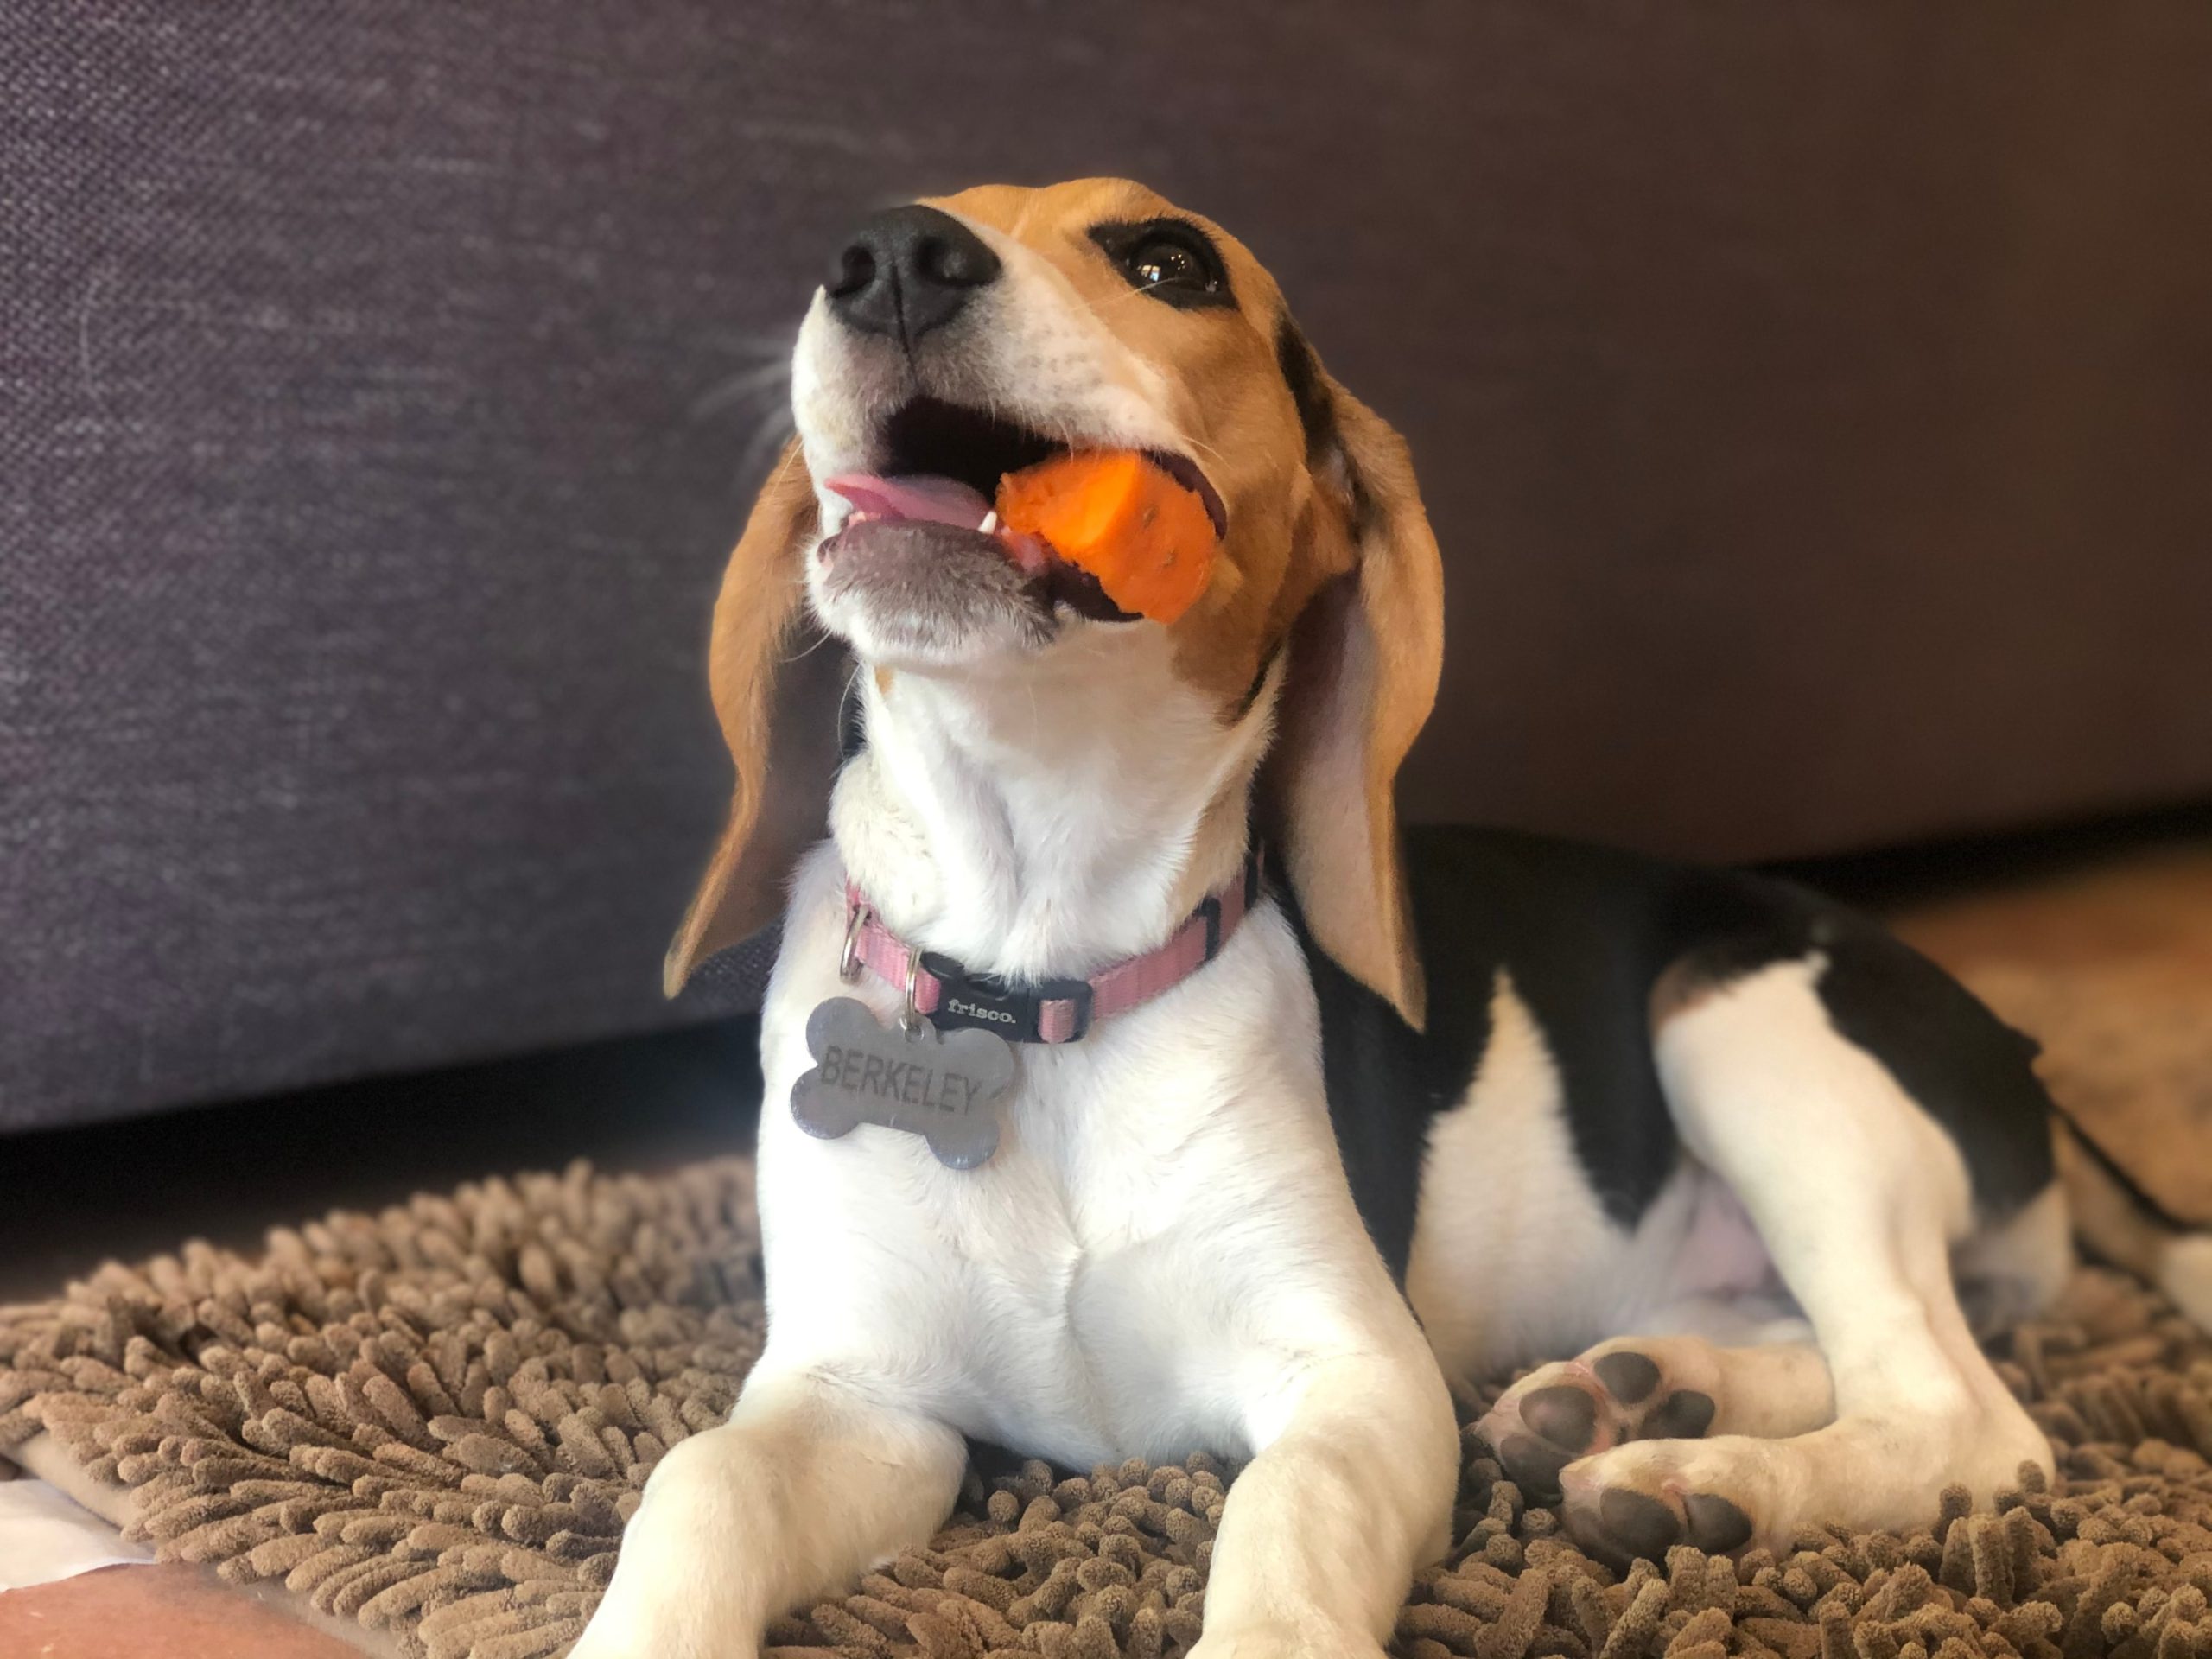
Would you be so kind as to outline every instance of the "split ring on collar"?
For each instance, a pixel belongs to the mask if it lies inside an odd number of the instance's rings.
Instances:
[[[838,971],[842,982],[848,984],[857,982],[862,966],[861,950],[863,931],[873,917],[873,907],[866,903],[856,903],[850,906]],[[912,1005],[913,985],[910,973],[907,993],[910,1010]]]

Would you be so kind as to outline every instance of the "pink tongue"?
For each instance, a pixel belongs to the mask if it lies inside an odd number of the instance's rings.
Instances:
[[[841,474],[825,480],[825,487],[845,498],[854,508],[885,518],[934,522],[970,530],[979,527],[991,510],[991,504],[977,492],[961,482],[944,477],[924,475],[894,478],[862,474]]]

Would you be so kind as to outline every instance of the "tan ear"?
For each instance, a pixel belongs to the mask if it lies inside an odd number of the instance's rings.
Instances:
[[[1426,1022],[1425,982],[1404,886],[1395,798],[1396,773],[1435,702],[1443,652],[1443,580],[1440,554],[1423,507],[1407,447],[1396,431],[1331,379],[1319,378],[1328,394],[1327,422],[1314,431],[1315,535],[1349,542],[1349,569],[1340,549],[1317,550],[1321,569],[1342,570],[1321,586],[1294,626],[1276,741],[1267,766],[1271,828],[1308,929],[1321,949],[1419,1028]]]
[[[827,801],[838,762],[837,715],[849,666],[844,654],[805,623],[803,562],[817,520],[812,483],[796,440],[786,445],[762,488],[726,570],[714,615],[710,650],[711,697],[737,772],[733,799],[724,831],[664,961],[664,989],[677,995],[700,962],[774,919],[782,907],[785,882],[797,858],[823,833]]]

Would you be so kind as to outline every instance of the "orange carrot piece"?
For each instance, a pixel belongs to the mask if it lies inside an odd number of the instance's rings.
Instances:
[[[1215,526],[1202,499],[1136,451],[1108,451],[1064,454],[1001,478],[995,503],[1001,519],[1012,531],[1038,536],[1061,557],[1090,572],[1120,608],[1168,624],[1184,613],[1205,590],[1216,550]]]

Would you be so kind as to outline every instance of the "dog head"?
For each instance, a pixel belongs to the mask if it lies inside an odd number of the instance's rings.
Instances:
[[[809,622],[841,639],[876,677],[1022,675],[1080,652],[1087,671],[1172,676],[1208,701],[1226,735],[1251,718],[1274,719],[1277,732],[1260,781],[1260,810],[1321,948],[1419,1025],[1422,980],[1406,914],[1393,798],[1395,772],[1433,703],[1442,652],[1441,566],[1402,441],[1319,366],[1267,270],[1230,234],[1134,183],[1094,179],[1038,189],[988,186],[879,214],[844,249],[801,327],[792,370],[796,436],[766,483],[731,560],[715,613],[711,656],[714,701],[738,771],[729,823],[668,957],[671,995],[699,960],[771,918],[791,860],[816,835],[835,753],[836,654],[804,647]],[[1202,497],[1220,536],[1205,589],[1167,626],[1122,613],[1088,574],[1055,558],[1020,562],[976,523],[1000,477],[1069,448],[1140,450]]]

